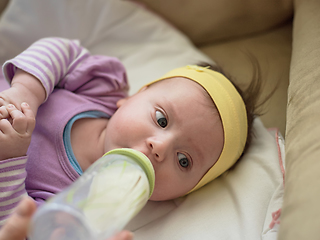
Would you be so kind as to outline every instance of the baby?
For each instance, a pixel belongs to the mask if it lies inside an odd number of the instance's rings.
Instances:
[[[222,74],[207,67],[192,65],[172,70],[161,78],[144,86],[140,91],[132,96],[127,96],[128,85],[124,67],[116,58],[102,56],[93,56],[76,41],[58,38],[48,38],[39,40],[18,56],[4,64],[3,73],[12,86],[0,93],[0,176],[10,176],[3,179],[1,195],[3,206],[0,219],[4,221],[18,203],[23,195],[27,194],[40,204],[72,183],[94,162],[111,149],[124,147],[139,150],[149,158],[155,170],[155,189],[150,199],[157,201],[167,200],[185,195],[201,187],[220,175],[231,167],[243,153],[251,127],[253,116],[252,110],[248,108],[236,87]]]

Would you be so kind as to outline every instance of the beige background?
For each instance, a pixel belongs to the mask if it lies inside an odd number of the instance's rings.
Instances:
[[[216,61],[241,83],[245,84],[251,76],[252,68],[245,53],[249,52],[256,57],[261,66],[263,78],[265,83],[264,94],[268,93],[275,86],[279,86],[270,100],[264,106],[265,114],[262,119],[266,127],[277,127],[286,138],[286,177],[285,194],[279,233],[279,240],[319,239],[320,233],[320,209],[319,205],[320,193],[320,74],[320,0],[314,0],[187,0],[138,0],[153,11],[159,14],[173,25],[183,32],[204,52]],[[0,10],[5,4],[6,0],[0,0]]]

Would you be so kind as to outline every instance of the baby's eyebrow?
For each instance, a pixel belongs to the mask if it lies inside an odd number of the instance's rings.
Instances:
[[[191,149],[192,149],[191,153],[190,154],[192,157],[193,163],[199,164],[199,165],[203,163],[203,154],[200,149],[198,145],[195,143],[194,143]]]
[[[162,106],[164,109],[170,121],[170,116],[174,117],[175,119],[177,116],[177,112],[178,112],[176,108],[175,109],[174,104],[165,97],[163,97],[162,100]]]

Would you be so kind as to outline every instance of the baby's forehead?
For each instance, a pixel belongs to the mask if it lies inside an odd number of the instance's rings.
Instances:
[[[182,85],[186,88],[192,88],[203,89],[206,93],[206,90],[202,88],[202,86],[195,81],[191,79],[185,77],[177,76],[178,77],[173,77],[162,79],[158,81],[154,82],[151,82],[150,86],[148,83],[149,88],[150,87],[157,88],[163,87],[164,84],[166,86],[171,85]]]
[[[182,88],[187,91],[189,90],[193,92],[198,92],[199,94],[200,92],[199,97],[204,96],[208,105],[215,107],[215,103],[214,102],[208,93],[200,84],[193,80],[185,77],[178,76],[176,77],[172,77],[153,82],[147,87],[153,88],[156,92],[158,90],[168,90],[173,88],[175,90],[181,90],[181,87]],[[188,96],[188,92],[186,92],[186,97]],[[165,91],[164,95],[168,92]]]

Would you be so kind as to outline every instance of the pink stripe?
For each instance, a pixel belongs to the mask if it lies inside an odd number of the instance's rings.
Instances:
[[[51,79],[55,82],[57,82],[54,80],[57,79],[58,79],[58,71],[55,65],[55,64],[51,63],[53,64],[48,63],[42,59],[38,56],[35,56],[31,54],[31,50],[30,52],[29,51],[25,53],[24,52],[23,56],[27,56],[33,58],[37,60],[47,67],[49,71],[51,71],[53,74],[55,78],[55,79]],[[33,51],[38,53],[42,53],[40,54],[44,55],[42,51],[40,50],[32,50]],[[52,89],[53,88],[53,84],[51,82],[50,86],[51,84],[50,88]],[[52,61],[50,57],[48,56],[50,59]]]
[[[270,224],[269,223],[269,228],[272,229],[274,229],[272,228],[276,225],[274,224],[280,224],[280,220],[279,219],[281,215],[281,207],[280,209],[272,213],[272,220]]]
[[[53,45],[58,51],[59,49],[59,51],[62,55],[65,61],[65,63],[68,63],[68,58],[65,54],[63,50],[62,50],[60,46],[57,45],[57,43],[49,41],[44,41],[47,42],[49,44]],[[65,47],[66,48],[67,48],[66,44],[62,42]],[[53,40],[58,40],[56,39],[55,39]]]
[[[57,54],[56,54],[49,49],[48,48],[47,46],[43,45],[42,45],[45,48],[51,53],[55,56],[56,56],[60,67],[60,69],[57,69],[57,66],[53,63],[53,59],[52,58],[48,53],[43,50],[35,48],[36,49],[30,49],[30,51],[34,52],[37,54],[43,55],[49,58],[51,62],[51,64],[47,64],[45,61],[40,59],[39,61],[49,68],[49,69],[53,74],[54,72],[55,79],[49,79],[54,81],[54,83],[52,83],[50,80],[50,91],[52,91],[54,87],[54,84],[55,83],[58,82],[61,74],[62,69],[61,68],[62,64],[60,58],[58,58]],[[37,47],[41,46],[41,45],[42,44],[38,44]]]
[[[18,185],[14,185],[6,187],[0,187],[0,193],[5,192],[7,192],[14,191],[20,187],[21,187],[22,184],[16,184]]]
[[[27,173],[25,170],[23,173],[11,176],[5,177],[0,177],[0,182],[6,182],[13,181],[26,178],[27,174]]]
[[[26,164],[18,164],[20,165],[16,165],[3,168],[0,169],[0,173],[5,172],[7,172],[11,171],[25,168]]]
[[[66,80],[67,80],[66,77],[68,74],[69,73],[70,73],[77,67],[79,63],[89,56],[89,52],[88,54],[85,54],[80,57],[73,62],[71,67],[69,68],[67,73],[65,75],[61,80],[59,84],[59,86],[63,86],[64,85]]]
[[[62,47],[58,46],[55,42],[55,46],[60,50],[63,55],[65,59],[66,64],[68,65],[73,61],[74,55],[74,51],[71,45],[72,44],[68,44],[63,41],[59,38],[55,38],[54,40],[56,40],[56,41],[61,43],[64,46],[68,53],[68,56],[66,56],[64,52],[61,48]],[[72,41],[69,42],[72,43]]]
[[[26,191],[24,188],[19,191],[9,196],[0,198],[0,202],[2,202],[13,199],[14,198],[21,196],[26,193]]]
[[[282,173],[283,179],[283,184],[285,187],[285,171],[283,163],[281,151],[279,141],[279,135],[277,130],[276,133],[276,139],[277,139],[276,141],[278,150],[278,154],[280,167]]]
[[[63,75],[64,74],[63,71],[63,64],[60,57],[59,57],[57,53],[52,50],[48,48],[49,47],[42,42],[40,42],[36,44],[38,45],[36,46],[42,46],[46,48],[51,54],[52,52],[52,56],[53,54],[57,60],[59,64],[60,70],[60,74],[58,75],[60,75],[58,79],[60,79]],[[47,55],[45,56],[48,56],[51,60],[51,57]],[[59,73],[59,70],[58,71]]]
[[[2,206],[0,206],[0,212],[5,211],[12,209],[13,209],[18,205],[19,201],[18,202],[12,203],[8,205]]]
[[[276,143],[277,145],[278,155],[279,163],[283,178],[283,185],[285,185],[285,170],[282,158],[281,150],[279,142],[279,129],[277,128],[269,128],[267,129],[275,132]]]

